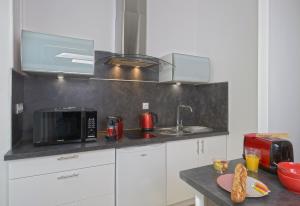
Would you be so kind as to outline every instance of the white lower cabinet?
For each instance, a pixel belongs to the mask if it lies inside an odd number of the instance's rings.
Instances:
[[[173,204],[193,198],[193,193],[191,188],[179,178],[180,171],[211,164],[213,158],[217,157],[226,158],[226,136],[216,136],[196,139],[191,139],[167,142],[166,144],[155,144],[117,149],[104,150],[71,154],[60,156],[53,156],[11,161],[8,162],[9,174],[9,206],[115,206],[116,199],[116,206],[164,206]]]
[[[203,138],[199,139],[199,166],[203,166],[207,165],[212,164],[213,158],[226,158],[227,156],[227,136],[214,136],[216,137],[211,137]]]
[[[186,183],[181,180],[179,176],[179,172],[190,168],[194,168],[198,166],[199,157],[198,152],[198,139],[191,139],[187,140],[183,140],[170,142],[167,143],[167,206],[193,197],[193,193],[190,187]]]
[[[102,205],[109,206],[114,206],[114,195],[115,189],[114,185],[115,179],[115,164],[110,161],[107,164],[91,166],[82,169],[80,164],[77,165],[78,169],[64,171],[45,174],[31,176],[11,179],[9,179],[9,206],[86,206],[98,206]],[[67,165],[69,160],[65,160],[65,164]],[[13,161],[8,164],[14,164]],[[100,150],[98,154],[102,154]],[[74,160],[72,160],[72,164],[74,164]],[[39,167],[43,167],[43,165],[39,165]],[[114,156],[114,150],[112,154]],[[79,156],[82,155],[78,153]]]
[[[180,179],[179,174],[180,171],[211,164],[213,158],[226,158],[227,138],[226,136],[216,136],[210,137],[196,139],[192,139],[176,141],[168,142],[167,145],[167,205],[171,205],[176,203],[181,202],[194,197],[194,193],[191,187],[188,186],[184,181]]]
[[[154,145],[123,148],[116,151],[116,206],[166,206],[166,167],[165,163],[166,159],[165,152],[165,144],[152,144]]]

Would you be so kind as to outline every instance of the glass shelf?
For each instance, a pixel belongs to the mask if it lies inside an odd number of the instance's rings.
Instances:
[[[161,59],[147,55],[135,54],[125,54],[111,53],[107,53],[103,56],[98,59],[97,59],[96,63],[102,63],[106,65],[110,65],[122,67],[130,67],[135,68],[133,67],[144,68],[151,68],[164,65],[171,65],[172,67],[172,64],[162,59]]]
[[[170,67],[172,68],[172,65],[168,62],[164,60],[155,57],[144,55],[120,54],[102,51],[96,51],[95,56],[96,61],[95,66],[95,78],[105,80],[105,79],[110,80],[128,81],[151,82],[158,82],[159,78],[159,72],[161,68]]]

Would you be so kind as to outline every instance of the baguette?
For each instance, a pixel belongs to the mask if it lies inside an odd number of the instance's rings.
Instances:
[[[246,186],[247,174],[247,170],[244,165],[239,163],[240,164],[237,164],[235,168],[235,172],[233,182],[231,194],[231,200],[235,203],[241,203],[245,200],[246,196]]]

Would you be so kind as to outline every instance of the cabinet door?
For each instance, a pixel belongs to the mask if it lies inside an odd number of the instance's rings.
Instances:
[[[193,198],[194,194],[189,186],[184,182],[180,179],[179,174],[180,171],[189,169],[194,168],[198,166],[198,150],[199,152],[198,143],[198,139],[191,139],[189,140],[175,141],[167,143],[167,205]]]
[[[25,205],[32,206],[46,206],[71,205],[75,204],[77,206],[75,202],[83,199],[87,199],[91,197],[114,194],[114,175],[115,165],[113,164],[106,165],[63,172],[17,179],[9,180],[9,206],[21,206]]]
[[[116,167],[117,169],[116,188],[117,186],[116,195],[117,206],[165,206],[166,193],[165,195],[166,188],[165,149],[165,144],[160,144],[156,145],[125,148],[117,150],[117,163]]]
[[[40,175],[71,170],[90,167],[110,164],[114,164],[115,160],[115,149],[105,149],[107,150],[92,151],[77,153],[58,155],[42,157],[25,159],[10,161],[8,162],[9,174],[9,179],[15,179],[20,178]]]
[[[227,136],[216,136],[214,137],[200,138],[199,141],[199,147],[200,151],[199,160],[199,166],[203,166],[211,164],[214,158],[226,158],[227,156]]]
[[[77,74],[94,75],[94,41],[92,40],[79,39],[68,37],[64,37],[56,35],[48,34],[44,34],[35,32],[27,31],[23,31],[21,36],[22,40],[22,71],[41,72],[64,73],[71,74],[69,73]]]
[[[210,78],[210,67],[209,58],[182,54],[173,53],[173,64],[175,65],[173,77],[174,77],[173,81],[178,81],[197,82],[209,82]]]

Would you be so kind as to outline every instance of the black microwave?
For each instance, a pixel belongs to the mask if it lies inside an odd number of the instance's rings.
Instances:
[[[33,116],[33,141],[34,145],[46,145],[67,143],[80,142],[95,141],[97,136],[97,111],[92,109],[72,107],[65,107],[63,108],[57,108],[43,109],[35,111]]]

